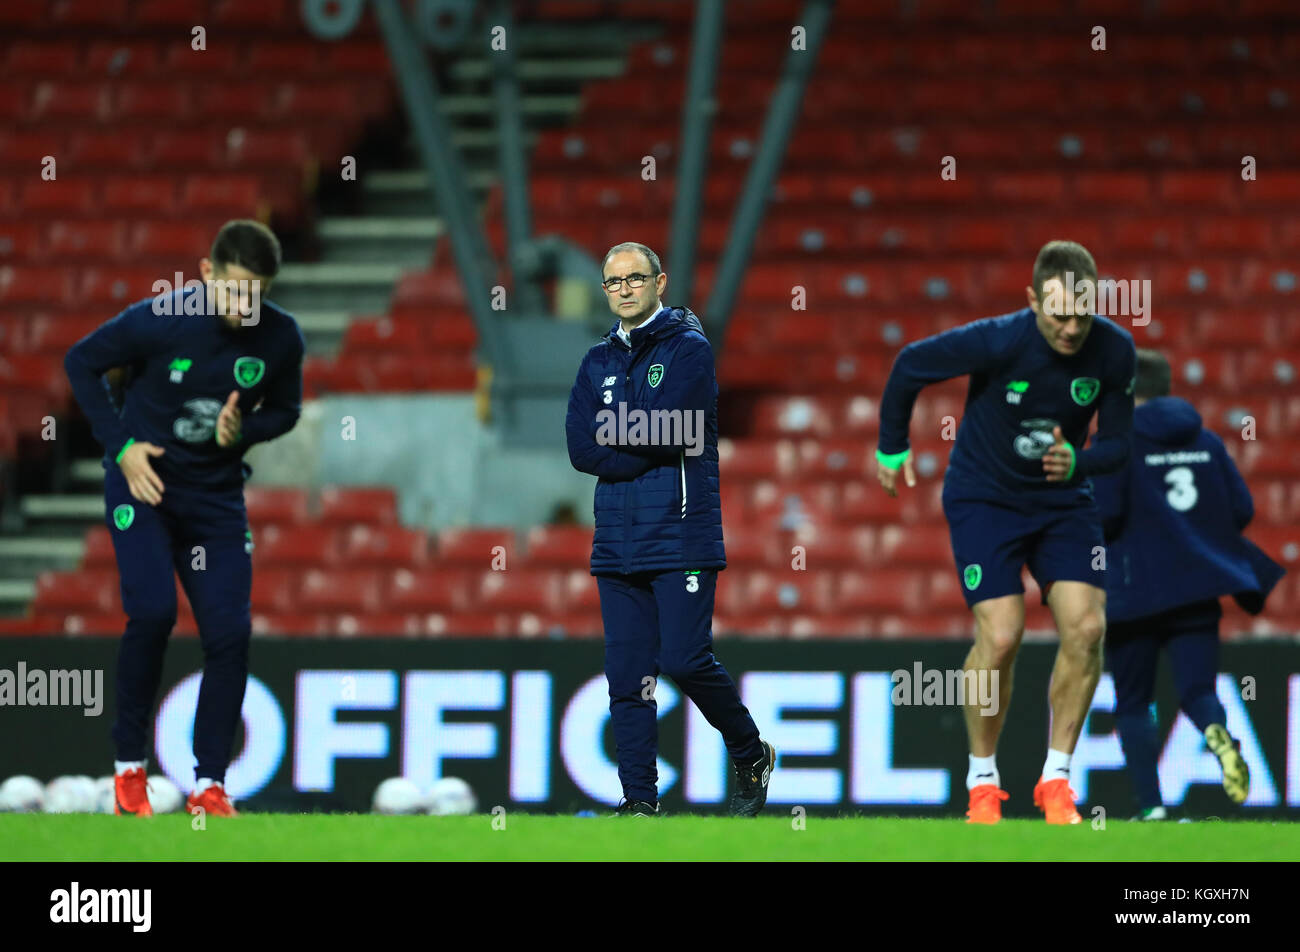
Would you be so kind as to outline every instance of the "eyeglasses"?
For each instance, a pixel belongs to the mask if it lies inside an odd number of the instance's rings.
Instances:
[[[621,278],[617,277],[612,277],[602,282],[602,285],[606,291],[612,293],[618,291],[625,280],[630,289],[639,289],[649,280],[650,276],[644,274],[636,273]]]

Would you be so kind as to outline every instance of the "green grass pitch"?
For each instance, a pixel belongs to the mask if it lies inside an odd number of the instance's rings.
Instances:
[[[387,817],[368,815],[249,814],[232,819],[209,818],[204,830],[193,830],[191,816],[176,813],[145,819],[92,815],[0,815],[0,860],[102,861],[159,860],[176,861],[503,860],[679,861],[683,860],[904,861],[1054,860],[1105,861],[1292,861],[1300,859],[1300,823],[1243,821],[1144,824],[1112,819],[1099,831],[1088,820],[1076,827],[1050,827],[1040,820],[1005,820],[997,827],[973,827],[959,819],[867,818],[805,818],[805,829],[797,830],[791,817],[765,816],[752,820],[682,815],[653,819],[553,816],[511,813],[504,816],[504,829],[494,829],[494,817]]]

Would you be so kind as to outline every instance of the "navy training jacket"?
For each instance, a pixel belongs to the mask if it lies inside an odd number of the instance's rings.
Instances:
[[[1133,451],[1127,468],[1092,480],[1107,542],[1107,618],[1113,621],[1129,621],[1218,596],[1232,595],[1247,612],[1261,612],[1265,598],[1286,571],[1241,534],[1255,514],[1251,495],[1219,436],[1203,428],[1200,414],[1185,400],[1169,396],[1150,399],[1135,410]]]
[[[669,307],[647,325],[632,330],[630,348],[617,335],[618,324],[585,354],[571,393],[566,416],[567,448],[574,468],[598,477],[594,501],[595,530],[591,563],[592,575],[625,575],[647,571],[724,569],[726,564],[721,519],[717,438],[717,385],[712,351],[699,320],[689,309]],[[647,420],[657,411],[681,411],[682,426],[662,427],[654,446],[639,438],[634,427],[627,427],[628,440],[610,440],[621,412],[630,423],[639,409]],[[698,434],[685,425],[686,415],[704,424]],[[670,414],[659,414],[658,420],[672,419]]]

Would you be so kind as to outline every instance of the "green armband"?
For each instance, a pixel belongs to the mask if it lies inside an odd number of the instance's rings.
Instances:
[[[886,454],[878,449],[875,455],[878,462],[884,467],[893,471],[898,471],[910,455],[910,449],[894,454]]]
[[[135,442],[134,438],[129,438],[127,442],[123,446],[115,458],[115,462],[119,464],[126,450]]]
[[[1077,461],[1077,454],[1072,444],[1066,443],[1067,447],[1069,447],[1071,460],[1069,469],[1064,480],[1068,481],[1073,477]]]

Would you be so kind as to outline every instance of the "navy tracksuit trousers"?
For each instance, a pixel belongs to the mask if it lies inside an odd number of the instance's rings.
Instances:
[[[763,756],[757,728],[729,674],[713,656],[711,631],[717,570],[690,572],[672,570],[623,576],[597,576],[605,639],[605,670],[609,686],[610,707],[624,797],[657,803],[657,708],[650,679],[667,674],[721,734],[732,760],[751,765]]]
[[[165,489],[158,507],[134,500],[118,467],[106,466],[106,520],[112,537],[120,574],[122,603],[129,620],[119,648],[116,688],[117,709],[112,732],[118,761],[146,760],[150,720],[157,697],[165,648],[177,616],[176,575],[194,611],[205,659],[194,726],[195,777],[224,782],[246,687],[251,626],[251,541],[241,487],[229,492],[183,488],[164,478]]]
[[[1152,706],[1159,653],[1162,648],[1169,654],[1180,699],[1180,707],[1202,733],[1212,723],[1225,724],[1226,713],[1214,690],[1218,664],[1220,605],[1214,599],[1140,619],[1109,623],[1106,635],[1106,652],[1116,688],[1115,719],[1125,759],[1139,805],[1143,810],[1162,805],[1157,770],[1159,739]]]

